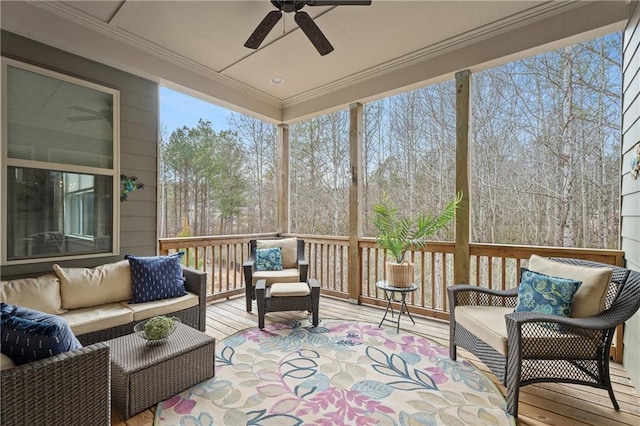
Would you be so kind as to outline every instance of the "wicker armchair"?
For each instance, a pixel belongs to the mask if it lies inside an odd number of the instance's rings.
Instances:
[[[260,240],[250,240],[250,248],[249,259],[243,265],[245,284],[246,312],[252,312],[252,300],[256,300],[255,289],[258,280],[265,279],[267,287],[276,282],[307,282],[308,269],[309,265],[305,259],[304,248],[304,240],[289,238],[284,239],[280,238],[267,238]],[[287,265],[287,258],[290,256],[285,255],[283,249],[283,265],[284,269],[281,271],[255,271],[256,251],[259,247],[261,242],[268,242],[275,245],[279,241],[286,241],[288,245],[292,240],[295,245],[296,252],[289,261],[290,265]]]
[[[19,366],[0,371],[0,425],[79,425],[110,425],[110,377],[109,346],[105,343],[98,343],[77,350],[60,354]]]
[[[613,269],[612,279],[607,292],[604,311],[595,316],[583,318],[571,318],[524,312],[512,312],[517,302],[517,288],[505,291],[493,290],[467,285],[455,285],[448,288],[451,317],[450,322],[450,358],[455,361],[457,345],[467,349],[480,359],[507,387],[507,411],[517,418],[520,386],[541,382],[560,382],[586,385],[607,390],[614,408],[619,409],[611,384],[609,370],[609,351],[616,327],[630,318],[640,307],[640,272],[604,264],[576,259],[555,258],[551,260],[575,265],[593,267],[607,266]],[[456,308],[464,305],[484,306],[488,310],[495,307],[504,312],[507,333],[506,350],[497,350],[494,344],[490,346],[456,321]]]

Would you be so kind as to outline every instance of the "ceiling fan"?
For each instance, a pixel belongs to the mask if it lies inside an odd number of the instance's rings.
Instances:
[[[334,48],[319,28],[308,14],[301,10],[305,5],[312,6],[336,6],[349,5],[358,6],[371,5],[372,0],[269,0],[278,9],[268,13],[256,28],[244,45],[246,48],[257,49],[276,24],[283,16],[282,12],[290,13],[295,12],[295,21],[321,55],[323,56],[333,51]]]

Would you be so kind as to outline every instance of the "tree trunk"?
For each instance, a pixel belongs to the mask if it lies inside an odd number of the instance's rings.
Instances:
[[[562,130],[562,150],[561,154],[562,168],[562,189],[560,211],[560,225],[562,232],[562,247],[574,247],[573,216],[570,210],[572,203],[572,191],[574,175],[574,162],[572,158],[575,146],[573,131],[573,110],[572,106],[573,100],[572,73],[572,46],[564,48],[563,55],[563,80],[562,84],[564,93],[562,108],[563,127]]]

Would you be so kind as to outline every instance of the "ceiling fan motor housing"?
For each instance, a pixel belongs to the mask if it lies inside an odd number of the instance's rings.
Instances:
[[[306,5],[307,1],[291,0],[271,0],[271,2],[275,7],[284,12],[290,13],[291,12],[296,12],[303,8]]]

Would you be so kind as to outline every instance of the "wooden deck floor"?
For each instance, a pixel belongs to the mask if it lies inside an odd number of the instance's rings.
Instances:
[[[616,397],[620,405],[620,411],[614,411],[606,391],[584,386],[557,384],[543,384],[526,386],[520,390],[520,399],[518,425],[552,425],[557,426],[572,425],[640,425],[640,397],[628,379],[626,371],[620,364],[611,363],[611,373]],[[257,326],[257,315],[255,305],[253,314],[245,312],[243,296],[226,301],[217,302],[209,306],[207,314],[207,333],[219,340],[245,328]],[[322,296],[320,307],[320,319],[338,318],[370,322],[378,324],[384,312],[380,308],[352,305],[346,302]],[[434,341],[446,346],[448,345],[449,326],[447,322],[414,316],[416,326],[404,318],[400,328],[424,335]],[[124,422],[118,413],[114,410],[112,416],[112,425],[123,426],[153,425],[154,410],[150,409]],[[497,384],[504,394],[505,390],[495,377],[480,361],[464,350],[459,350],[458,358],[467,358]],[[267,313],[266,323],[305,317],[304,312]]]

